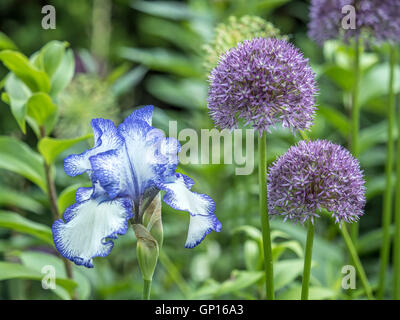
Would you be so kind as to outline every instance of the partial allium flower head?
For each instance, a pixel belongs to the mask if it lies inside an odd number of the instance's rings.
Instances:
[[[400,43],[400,1],[392,0],[312,0],[310,9],[309,36],[321,46],[327,40],[343,38],[346,42],[350,39],[356,39],[360,37],[369,43],[379,44],[383,42]],[[355,18],[356,24],[356,29],[344,29],[342,26],[342,20],[348,13],[342,13],[342,8],[346,5],[352,5],[355,9],[356,14]]]
[[[280,123],[284,127],[288,127],[292,129],[307,130],[312,125],[316,108],[314,107],[317,90],[314,73],[308,63],[308,59],[304,58],[302,53],[294,46],[285,40],[257,38],[252,40],[246,40],[230,50],[222,56],[216,68],[212,70],[209,79],[210,84],[209,89],[208,105],[210,114],[216,125],[222,129],[232,129],[237,128],[240,121],[244,121],[244,125],[250,125],[260,133],[264,131],[270,131],[270,127]]]
[[[231,15],[226,23],[220,23],[215,30],[215,37],[211,43],[204,46],[205,56],[205,68],[209,71],[217,65],[219,58],[223,53],[232,48],[237,46],[237,44],[245,40],[249,40],[260,37],[266,38],[275,37],[280,37],[280,33],[279,29],[275,28],[273,24],[257,16],[250,16],[246,15],[239,18]]]
[[[190,212],[189,229],[185,247],[192,248],[200,243],[208,233],[214,230],[220,232],[221,224],[214,214],[216,204],[209,196],[190,191],[194,183],[189,177],[175,172],[178,162],[179,143],[176,139],[166,138],[161,130],[152,127],[153,106],[147,106],[133,112],[123,123],[116,127],[111,120],[101,119],[92,120],[95,144],[93,148],[86,151],[81,154],[68,156],[64,161],[64,169],[68,175],[73,176],[88,173],[93,185],[89,188],[79,188],[76,193],[76,202],[63,213],[65,222],[61,219],[55,222],[52,229],[55,246],[62,255],[79,265],[93,267],[92,259],[99,256],[103,257],[109,254],[113,247],[113,240],[127,232],[129,219],[140,224],[146,207],[162,189],[166,193],[163,199],[165,203],[178,210]]]
[[[342,221],[351,222],[356,221],[362,216],[365,203],[365,191],[363,175],[358,160],[353,157],[347,149],[325,140],[308,141],[300,141],[296,146],[292,146],[285,154],[275,161],[268,174],[268,197],[269,215],[283,215],[285,220],[289,219],[303,223],[310,218],[312,222],[314,217],[318,217],[318,211],[325,208],[339,224]]]

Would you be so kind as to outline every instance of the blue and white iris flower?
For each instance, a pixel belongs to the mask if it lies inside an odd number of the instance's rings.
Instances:
[[[93,119],[91,123],[94,134],[95,146],[81,154],[68,156],[64,161],[65,172],[71,176],[88,173],[93,186],[89,188],[79,188],[76,193],[76,203],[66,209],[63,220],[57,220],[52,227],[55,246],[63,256],[79,265],[93,267],[93,258],[107,256],[113,248],[113,240],[127,232],[129,219],[136,223],[141,223],[144,210],[161,190],[166,192],[163,198],[164,202],[175,209],[190,212],[190,220],[185,248],[192,248],[198,245],[209,232],[221,230],[221,225],[214,213],[216,204],[208,195],[195,193],[190,190],[194,183],[189,177],[175,172],[179,161],[178,156],[180,145],[176,139],[166,138],[161,130],[152,127],[153,106],[147,106],[133,112],[123,123],[116,127],[111,120],[101,119]]]

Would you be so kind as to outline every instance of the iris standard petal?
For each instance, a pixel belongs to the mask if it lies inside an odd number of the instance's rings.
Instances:
[[[103,257],[109,254],[113,247],[113,243],[112,239],[116,239],[117,235],[121,235],[125,234],[128,228],[128,220],[133,217],[131,202],[125,198],[121,198],[114,200],[106,200],[104,193],[95,192],[88,200],[78,202],[71,206],[65,211],[64,218],[65,222],[61,219],[54,222],[52,229],[54,242],[57,249],[64,257],[74,262],[78,265],[83,265],[90,268],[93,267],[92,259],[99,256]]]
[[[173,180],[158,184],[159,188],[166,191],[163,201],[175,209],[189,212],[191,216],[190,219],[188,234],[185,246],[187,248],[192,248],[198,245],[204,238],[207,234],[214,230],[214,231],[219,232],[222,226],[214,214],[215,210],[215,203],[208,195],[195,193],[190,190],[194,183],[190,178],[184,175],[177,173]]]
[[[89,159],[90,157],[99,153],[104,152],[108,150],[117,148],[123,144],[123,138],[119,134],[113,122],[114,121],[98,118],[100,119],[93,119],[91,123],[94,134],[94,147],[80,154],[76,155],[71,155],[64,159],[64,168],[66,173],[71,176],[75,176],[91,170],[91,167]]]
[[[140,120],[144,121],[151,126],[152,124],[152,118],[154,107],[151,105],[147,105],[132,112],[130,116],[126,119],[135,120]]]

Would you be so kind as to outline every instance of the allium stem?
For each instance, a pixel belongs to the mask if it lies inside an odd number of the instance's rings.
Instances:
[[[397,143],[396,170],[396,177],[395,200],[395,235],[393,256],[394,266],[393,275],[394,273],[394,279],[393,298],[397,300],[400,299],[400,135],[398,132]],[[392,86],[389,88],[391,93],[390,97],[391,103],[395,104],[395,99],[393,90],[394,74],[394,69],[396,61],[396,48],[392,46],[391,51],[391,59],[390,63],[391,69],[391,82]],[[400,127],[400,109],[397,116],[398,118],[398,124],[397,128],[399,133]]]
[[[354,157],[357,157],[359,152],[359,137],[360,115],[359,97],[360,75],[360,40],[357,38],[355,41],[354,72],[354,83],[352,95],[352,99],[351,132],[351,151]],[[358,224],[355,223],[351,225],[351,236],[353,241],[356,242],[358,235]]]
[[[144,280],[144,283],[142,295],[142,300],[150,300],[151,287],[152,281],[150,280]]]
[[[358,275],[361,281],[363,287],[368,299],[370,300],[374,300],[374,298],[372,294],[372,290],[368,281],[367,277],[360,260],[357,253],[356,249],[348,232],[346,226],[344,222],[342,222],[341,225],[340,230],[348,250],[356,269]]]
[[[312,253],[314,234],[314,225],[310,218],[309,220],[308,218],[308,227],[306,244],[305,251],[304,265],[303,274],[302,285],[301,300],[308,300],[309,290],[309,286],[311,270],[312,257]]]
[[[264,262],[265,271],[266,279],[266,300],[274,300],[273,268],[272,254],[271,241],[269,220],[268,216],[267,193],[267,156],[266,133],[263,133],[261,137],[258,135],[258,143],[259,165],[259,198],[261,222],[263,240]]]
[[[389,83],[388,94],[389,98],[387,119],[388,121],[388,135],[385,174],[386,176],[386,186],[384,195],[383,206],[382,226],[383,234],[383,243],[381,249],[380,262],[379,279],[377,296],[378,300],[383,298],[385,288],[386,272],[389,262],[391,238],[390,233],[390,227],[392,218],[393,198],[393,186],[392,181],[394,146],[394,139],[393,134],[395,118],[395,109],[393,85],[394,83],[394,67],[395,51],[393,46],[390,53],[390,66]]]

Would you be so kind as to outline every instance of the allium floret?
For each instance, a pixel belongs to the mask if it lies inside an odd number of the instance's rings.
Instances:
[[[286,153],[275,161],[268,174],[268,203],[270,215],[280,215],[287,219],[303,223],[308,219],[314,220],[314,217],[319,217],[318,212],[322,209],[326,209],[339,224],[342,220],[348,222],[356,222],[363,213],[363,209],[365,205],[365,183],[359,163],[345,148],[325,140],[308,141],[301,141],[295,146],[291,147]]]
[[[383,42],[400,43],[400,2],[395,0],[312,0],[310,11],[310,21],[308,26],[309,30],[308,35],[321,46],[327,40],[343,38],[345,40],[361,38],[369,43],[379,44]],[[347,5],[352,5],[355,9],[355,17],[356,29],[344,29],[342,25],[342,21],[347,14],[342,13],[342,8]]]
[[[244,125],[250,125],[261,134],[264,130],[270,132],[270,127],[279,124],[292,129],[307,130],[312,125],[316,108],[314,107],[317,90],[314,73],[309,65],[308,61],[296,47],[285,40],[270,38],[256,38],[252,40],[246,40],[230,50],[222,56],[218,65],[212,71],[209,78],[210,85],[209,90],[208,105],[210,114],[216,125],[222,129],[234,129],[238,127],[239,122],[244,121]]]

